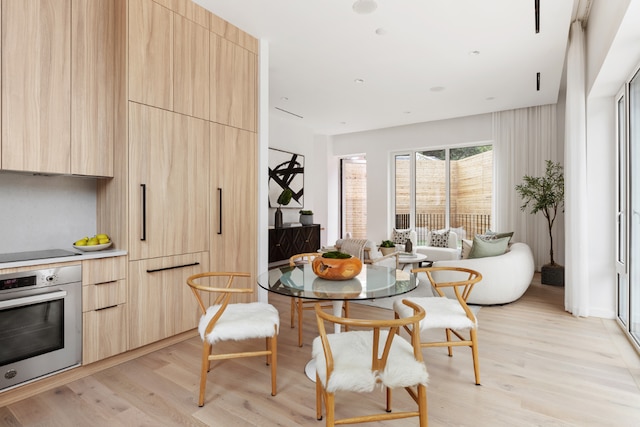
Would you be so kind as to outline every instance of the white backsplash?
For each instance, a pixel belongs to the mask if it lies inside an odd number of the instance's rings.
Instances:
[[[6,253],[50,249],[73,249],[72,243],[81,237],[99,232],[96,228],[96,179],[64,176],[37,176],[30,174],[2,172],[0,176],[0,253]]]

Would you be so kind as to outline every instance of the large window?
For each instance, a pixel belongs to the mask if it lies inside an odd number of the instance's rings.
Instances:
[[[355,157],[341,160],[341,236],[345,237],[349,235],[354,238],[364,239],[367,235],[367,215],[366,184],[367,180],[366,169],[366,159],[363,157]]]
[[[640,158],[640,69],[625,86],[617,102],[617,219],[616,270],[617,296],[617,318],[624,330],[632,339],[636,346],[640,346]]]
[[[395,155],[395,228],[414,228],[418,235],[418,245],[425,244],[429,230],[454,229],[461,239],[485,232],[491,225],[493,153],[491,145],[478,146],[403,153]]]

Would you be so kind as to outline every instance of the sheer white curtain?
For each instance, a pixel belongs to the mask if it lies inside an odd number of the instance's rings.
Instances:
[[[515,231],[514,240],[525,242],[531,247],[534,256],[536,269],[549,262],[549,252],[550,246],[547,221],[541,213],[534,215],[520,210],[522,200],[515,190],[515,186],[521,183],[523,175],[544,176],[547,160],[559,161],[556,105],[541,106],[493,113],[494,130],[494,210],[496,219],[494,225],[496,231]],[[562,239],[557,237],[562,235],[561,221],[557,220],[554,229],[554,258],[562,265],[563,244]]]
[[[571,219],[566,224],[565,242],[566,246],[565,269],[565,309],[576,316],[589,316],[588,251],[586,239],[581,239],[588,227],[587,206],[587,183],[586,168],[587,160],[586,137],[585,57],[584,52],[584,36],[581,21],[575,21],[571,27],[567,63],[566,121],[565,130],[565,209],[566,217]]]

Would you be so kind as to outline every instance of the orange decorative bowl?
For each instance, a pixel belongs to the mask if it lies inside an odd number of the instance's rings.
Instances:
[[[312,263],[312,269],[318,277],[328,280],[347,280],[355,277],[362,271],[362,263],[360,259],[354,256],[347,258],[334,258],[316,257]]]

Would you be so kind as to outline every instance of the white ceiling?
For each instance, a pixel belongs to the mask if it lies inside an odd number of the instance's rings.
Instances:
[[[332,135],[553,103],[557,101],[562,74],[570,24],[575,11],[574,0],[540,0],[540,33],[535,33],[534,0],[377,0],[378,7],[372,14],[358,15],[352,9],[353,0],[193,0],[217,15],[256,37],[268,42],[269,58],[269,114],[290,118],[310,128],[314,133]],[[536,90],[536,73],[540,73],[540,90]],[[364,83],[355,83],[355,79],[363,79]],[[382,28],[383,36],[375,33]]]

